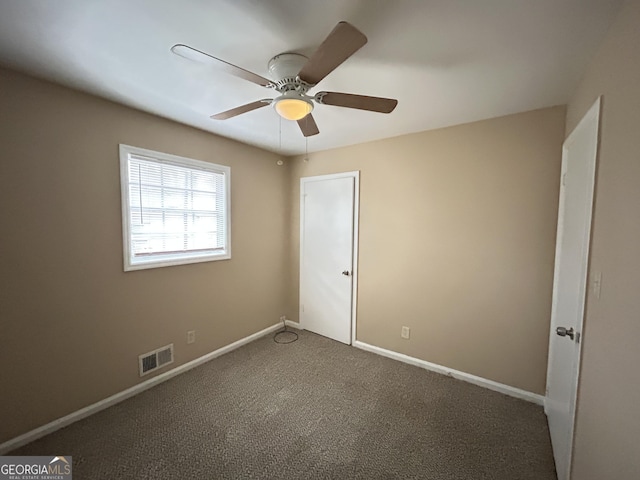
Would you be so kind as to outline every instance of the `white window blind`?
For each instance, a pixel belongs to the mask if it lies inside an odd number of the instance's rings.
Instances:
[[[228,205],[229,168],[222,166],[121,145],[123,201],[123,224],[125,228],[125,270],[181,264],[230,258],[229,250]]]

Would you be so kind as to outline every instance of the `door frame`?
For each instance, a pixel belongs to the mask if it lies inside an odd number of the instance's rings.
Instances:
[[[553,350],[551,346],[551,339],[555,337],[554,324],[557,315],[558,299],[558,288],[557,281],[560,265],[562,236],[564,232],[564,220],[565,212],[563,208],[565,201],[566,189],[561,187],[567,172],[568,149],[573,142],[579,131],[587,126],[592,122],[596,121],[596,137],[595,154],[593,160],[589,159],[591,166],[588,182],[591,193],[589,208],[590,212],[584,234],[583,241],[587,247],[582,263],[584,274],[580,280],[583,284],[579,294],[580,314],[577,321],[576,330],[579,336],[577,340],[578,353],[575,368],[575,379],[571,389],[573,393],[573,405],[570,409],[569,444],[567,463],[566,478],[570,480],[572,466],[577,398],[580,377],[583,337],[582,339],[587,294],[589,287],[589,273],[591,245],[591,234],[593,226],[593,215],[595,200],[595,186],[599,148],[600,128],[601,96],[595,101],[563,143],[562,152],[561,182],[556,240],[556,245],[552,305],[550,321],[550,332],[546,387],[547,396],[553,361]],[[545,399],[545,414],[548,414],[548,401]],[[558,478],[562,478],[558,471]]]
[[[356,341],[357,292],[358,278],[358,249],[359,227],[359,187],[360,171],[350,171],[341,173],[305,177],[301,177],[300,182],[300,195],[299,199],[300,207],[299,243],[300,247],[299,258],[299,317],[302,329],[304,329],[304,316],[302,310],[302,304],[300,300],[300,293],[303,289],[302,261],[304,250],[304,185],[311,182],[344,178],[354,178],[354,193],[352,228],[353,232],[352,263],[351,269],[352,273],[351,314],[351,333],[350,346]]]

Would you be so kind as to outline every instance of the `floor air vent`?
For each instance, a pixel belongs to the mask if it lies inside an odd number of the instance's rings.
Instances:
[[[173,344],[165,346],[148,353],[143,354],[139,356],[139,368],[140,376],[143,376],[155,370],[171,363],[173,363]]]

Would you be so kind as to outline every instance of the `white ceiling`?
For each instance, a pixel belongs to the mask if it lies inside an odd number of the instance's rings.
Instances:
[[[182,42],[268,78],[267,62],[275,54],[292,51],[310,55],[340,20],[347,20],[366,34],[370,42],[321,82],[311,93],[324,90],[397,98],[400,104],[390,115],[319,105],[313,112],[321,134],[308,138],[308,151],[316,151],[566,103],[619,5],[617,0],[37,0],[0,0],[0,64],[244,142],[287,155],[305,152],[305,140],[294,122],[282,121],[269,106],[225,121],[210,120],[209,115],[273,95],[272,91],[169,53],[172,45]]]

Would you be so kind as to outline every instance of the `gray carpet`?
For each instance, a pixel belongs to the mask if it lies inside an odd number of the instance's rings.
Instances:
[[[540,480],[555,479],[548,429],[542,407],[350,347],[308,332],[300,332],[300,341],[280,346],[268,336],[212,361],[104,411],[12,452],[17,455],[72,454],[75,479],[299,479],[461,479]]]

